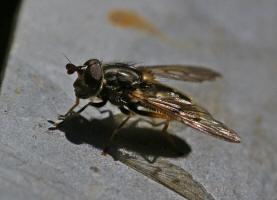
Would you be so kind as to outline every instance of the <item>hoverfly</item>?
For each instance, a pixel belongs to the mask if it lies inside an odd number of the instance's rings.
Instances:
[[[174,145],[174,143],[168,135],[167,130],[170,120],[176,120],[192,127],[200,131],[211,135],[223,140],[238,143],[242,141],[236,132],[228,128],[222,123],[213,118],[211,114],[203,108],[197,105],[190,97],[179,91],[161,83],[156,80],[156,76],[185,81],[198,82],[213,80],[221,75],[220,74],[207,68],[201,67],[177,65],[145,66],[140,66],[136,67],[130,64],[124,63],[103,63],[96,59],[89,59],[82,66],[77,66],[71,63],[66,64],[67,73],[70,74],[77,72],[78,76],[73,85],[76,97],[76,102],[65,115],[58,115],[58,119],[63,121],[59,123],[54,123],[56,127],[65,121],[78,115],[89,106],[100,107],[104,106],[108,101],[119,108],[121,112],[128,116],[123,121],[113,132],[108,143],[101,154],[105,155],[113,139],[116,135],[121,127],[135,114],[155,118],[160,118],[165,120],[162,132],[169,142]],[[88,99],[92,100],[76,112],[72,112],[78,105],[80,99]],[[102,102],[94,102],[92,98],[98,97]]]

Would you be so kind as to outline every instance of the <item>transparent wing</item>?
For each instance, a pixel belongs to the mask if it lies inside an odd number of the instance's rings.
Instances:
[[[199,106],[192,101],[189,97],[182,93],[174,89],[167,86],[156,83],[151,83],[144,89],[137,89],[129,94],[132,99],[136,99],[141,105],[148,109],[168,115],[172,119],[177,120],[190,126],[195,129],[200,131],[230,142],[234,142],[238,143],[241,140],[237,133],[229,128],[221,122],[214,119],[210,113],[203,108]]]
[[[127,155],[119,154],[119,160],[123,163],[141,173],[153,180],[161,184],[178,193],[182,196],[190,200],[214,200],[213,196],[207,192],[205,188],[198,182],[187,172],[183,169],[167,161],[158,159],[155,163],[150,163],[139,157],[134,157]]]
[[[135,68],[142,72],[145,79],[150,79],[154,80],[156,76],[168,78],[177,80],[194,82],[211,81],[215,79],[216,78],[221,76],[221,74],[210,69],[209,69],[202,67],[195,66],[179,65],[162,65],[158,66],[139,66]]]

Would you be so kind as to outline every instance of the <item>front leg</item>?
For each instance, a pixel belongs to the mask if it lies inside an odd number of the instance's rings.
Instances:
[[[60,115],[60,114],[56,117],[60,120],[63,120],[69,116],[70,114],[71,116],[71,114],[74,109],[75,108],[79,105],[80,99],[76,97],[76,99],[75,103],[68,111],[65,115]]]
[[[76,112],[72,114],[71,114],[73,109],[76,107],[75,105],[71,108],[67,114],[66,114],[64,119],[62,119],[62,121],[58,123],[55,123],[54,126],[56,126],[56,127],[63,123],[63,122],[71,119],[77,116],[82,112],[89,106],[91,106],[99,108],[103,106],[107,103],[107,100],[104,100],[104,101],[96,103],[92,102],[90,102],[84,106]]]

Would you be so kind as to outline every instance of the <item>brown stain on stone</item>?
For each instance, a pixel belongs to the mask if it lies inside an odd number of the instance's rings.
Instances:
[[[14,92],[16,94],[20,94],[21,92],[21,90],[19,89],[15,89]]]
[[[41,81],[37,75],[35,74],[33,74],[32,77],[35,82],[39,84],[41,83]]]
[[[177,43],[173,41],[166,36],[162,33],[152,24],[145,19],[138,15],[136,12],[128,10],[122,9],[112,9],[108,14],[108,19],[113,25],[124,28],[132,28],[152,35],[169,44],[173,46],[177,46]]]
[[[89,185],[87,186],[86,187],[84,193],[86,196],[95,198],[95,197],[97,194],[98,193],[102,191],[103,191],[103,189],[105,188],[100,185]]]

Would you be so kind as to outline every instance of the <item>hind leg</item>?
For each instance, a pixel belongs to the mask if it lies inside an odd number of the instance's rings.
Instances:
[[[169,125],[170,117],[164,114],[156,113],[148,111],[138,110],[136,106],[133,106],[132,105],[131,110],[140,115],[149,117],[154,118],[156,118],[165,119],[164,126],[162,130],[162,133],[163,135],[176,151],[180,152],[177,147],[174,141],[169,135],[167,131]]]

